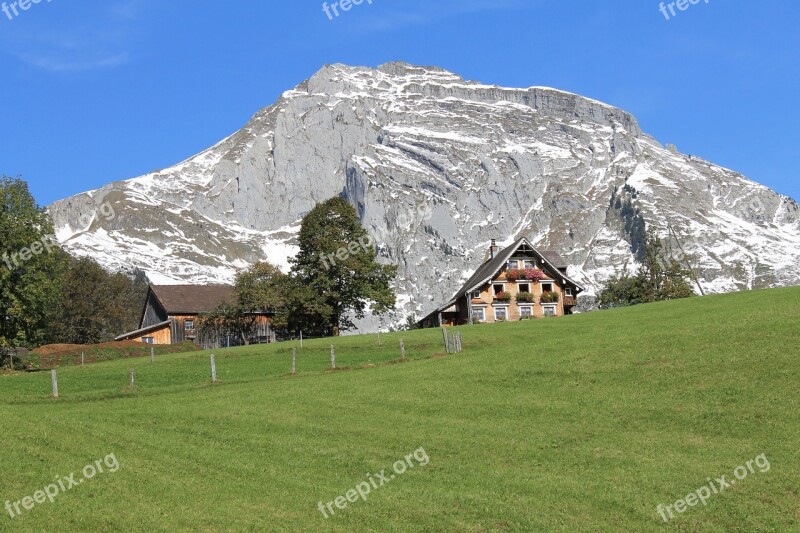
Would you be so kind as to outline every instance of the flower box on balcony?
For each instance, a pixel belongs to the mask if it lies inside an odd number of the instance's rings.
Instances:
[[[555,292],[544,292],[540,298],[541,303],[555,303],[559,301],[559,295]]]
[[[516,301],[522,303],[531,303],[535,302],[535,298],[533,294],[529,292],[519,292],[516,296]]]
[[[527,268],[523,269],[509,269],[506,273],[506,278],[508,281],[515,282],[520,280],[538,282],[544,279],[545,275],[540,269],[534,268]]]
[[[500,292],[495,295],[495,300],[502,302],[509,303],[511,300],[511,294],[507,292]]]

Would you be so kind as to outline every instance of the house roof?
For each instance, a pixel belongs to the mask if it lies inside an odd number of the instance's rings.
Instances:
[[[542,250],[538,252],[546,259],[555,267],[559,269],[567,268],[567,263],[559,253],[553,250]]]
[[[223,304],[230,301],[232,296],[234,287],[230,285],[151,285],[150,289],[168,315],[185,314],[199,314],[209,312]]]
[[[550,251],[546,253],[535,249],[526,238],[520,238],[511,245],[498,252],[495,256],[482,264],[448,303],[433,312],[439,312],[453,305],[463,296],[467,293],[478,288],[491,280],[506,264],[524,243],[543,257],[545,266],[549,266],[552,273],[574,285],[579,293],[583,288],[558,269],[565,268],[564,261],[560,254]]]
[[[144,328],[134,331],[126,333],[115,338],[115,341],[129,340],[130,339],[145,335],[150,332],[154,332],[163,328],[171,325],[172,320],[169,320]]]

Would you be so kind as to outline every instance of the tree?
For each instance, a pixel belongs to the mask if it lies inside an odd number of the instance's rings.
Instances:
[[[667,300],[691,297],[695,295],[689,280],[690,272],[683,268],[677,260],[668,256],[659,237],[652,230],[647,232],[644,247],[643,262],[637,274],[633,276],[625,274],[612,278],[601,292],[598,299],[598,304],[601,308],[618,307]]]
[[[37,345],[48,336],[48,313],[53,307],[60,289],[62,275],[66,262],[66,255],[56,243],[51,219],[43,208],[37,205],[23,180],[3,176],[0,180],[0,347],[14,347],[24,345]]]
[[[136,329],[139,324],[142,303],[146,297],[147,287],[146,277],[142,271],[135,272],[133,278],[121,273],[110,273],[90,258],[73,258],[68,260],[68,264],[52,315],[49,342],[77,344],[89,344],[110,341],[122,333]]]
[[[396,274],[396,266],[382,265],[377,262],[377,253],[366,230],[361,226],[355,209],[342,198],[336,197],[318,205],[303,218],[299,238],[300,251],[292,261],[296,292],[292,294],[289,304],[295,307],[294,314],[295,320],[304,323],[322,325],[325,334],[336,336],[354,327],[351,317],[364,318],[367,303],[376,314],[385,313],[394,306],[396,297],[390,285]]]
[[[289,276],[282,273],[278,267],[266,262],[258,262],[247,269],[237,273],[233,293],[233,300],[225,303],[214,310],[201,316],[198,322],[198,331],[201,336],[209,336],[214,338],[233,337],[247,346],[254,335],[257,324],[259,313],[270,311],[278,313],[273,324],[273,328],[281,328],[280,318],[285,319],[285,309],[289,291]]]

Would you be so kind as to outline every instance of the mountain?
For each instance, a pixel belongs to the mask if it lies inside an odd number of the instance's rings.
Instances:
[[[254,116],[244,128],[205,151],[173,167],[61,200],[49,206],[59,239],[72,254],[91,256],[109,268],[143,268],[155,281],[230,281],[236,270],[262,258],[283,266],[294,252],[300,218],[317,203],[341,194],[356,207],[363,224],[377,241],[382,261],[398,264],[397,290],[402,313],[424,314],[446,300],[485,257],[491,238],[504,245],[523,235],[540,248],[558,250],[569,265],[569,275],[594,292],[613,274],[633,267],[645,226],[656,228],[673,249],[683,251],[707,293],[795,284],[800,281],[800,209],[796,202],[725,168],[663,146],[641,130],[634,116],[604,103],[550,88],[514,89],[468,81],[439,68],[390,63],[374,69],[330,64]]]

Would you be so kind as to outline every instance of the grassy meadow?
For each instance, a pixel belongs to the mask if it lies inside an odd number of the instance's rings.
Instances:
[[[50,398],[50,372],[0,375],[0,504],[21,499],[113,453],[120,469],[100,474],[13,518],[2,509],[1,531],[800,531],[800,287],[689,299],[553,319],[461,327],[464,353],[445,356],[440,329],[386,334],[370,335],[308,341],[298,352],[298,375],[289,375],[293,342],[215,351],[219,384],[210,384],[209,351],[161,355],[152,366],[148,357],[59,368],[60,399]],[[723,475],[732,480],[734,469],[763,453],[769,459],[770,470],[755,472],[665,523],[657,511]],[[422,447],[430,462],[416,466],[326,519],[317,504],[330,502]],[[338,371],[328,371],[330,342],[335,343]],[[398,362],[400,338],[406,345],[407,362]],[[136,387],[128,388],[128,369],[135,369]]]

